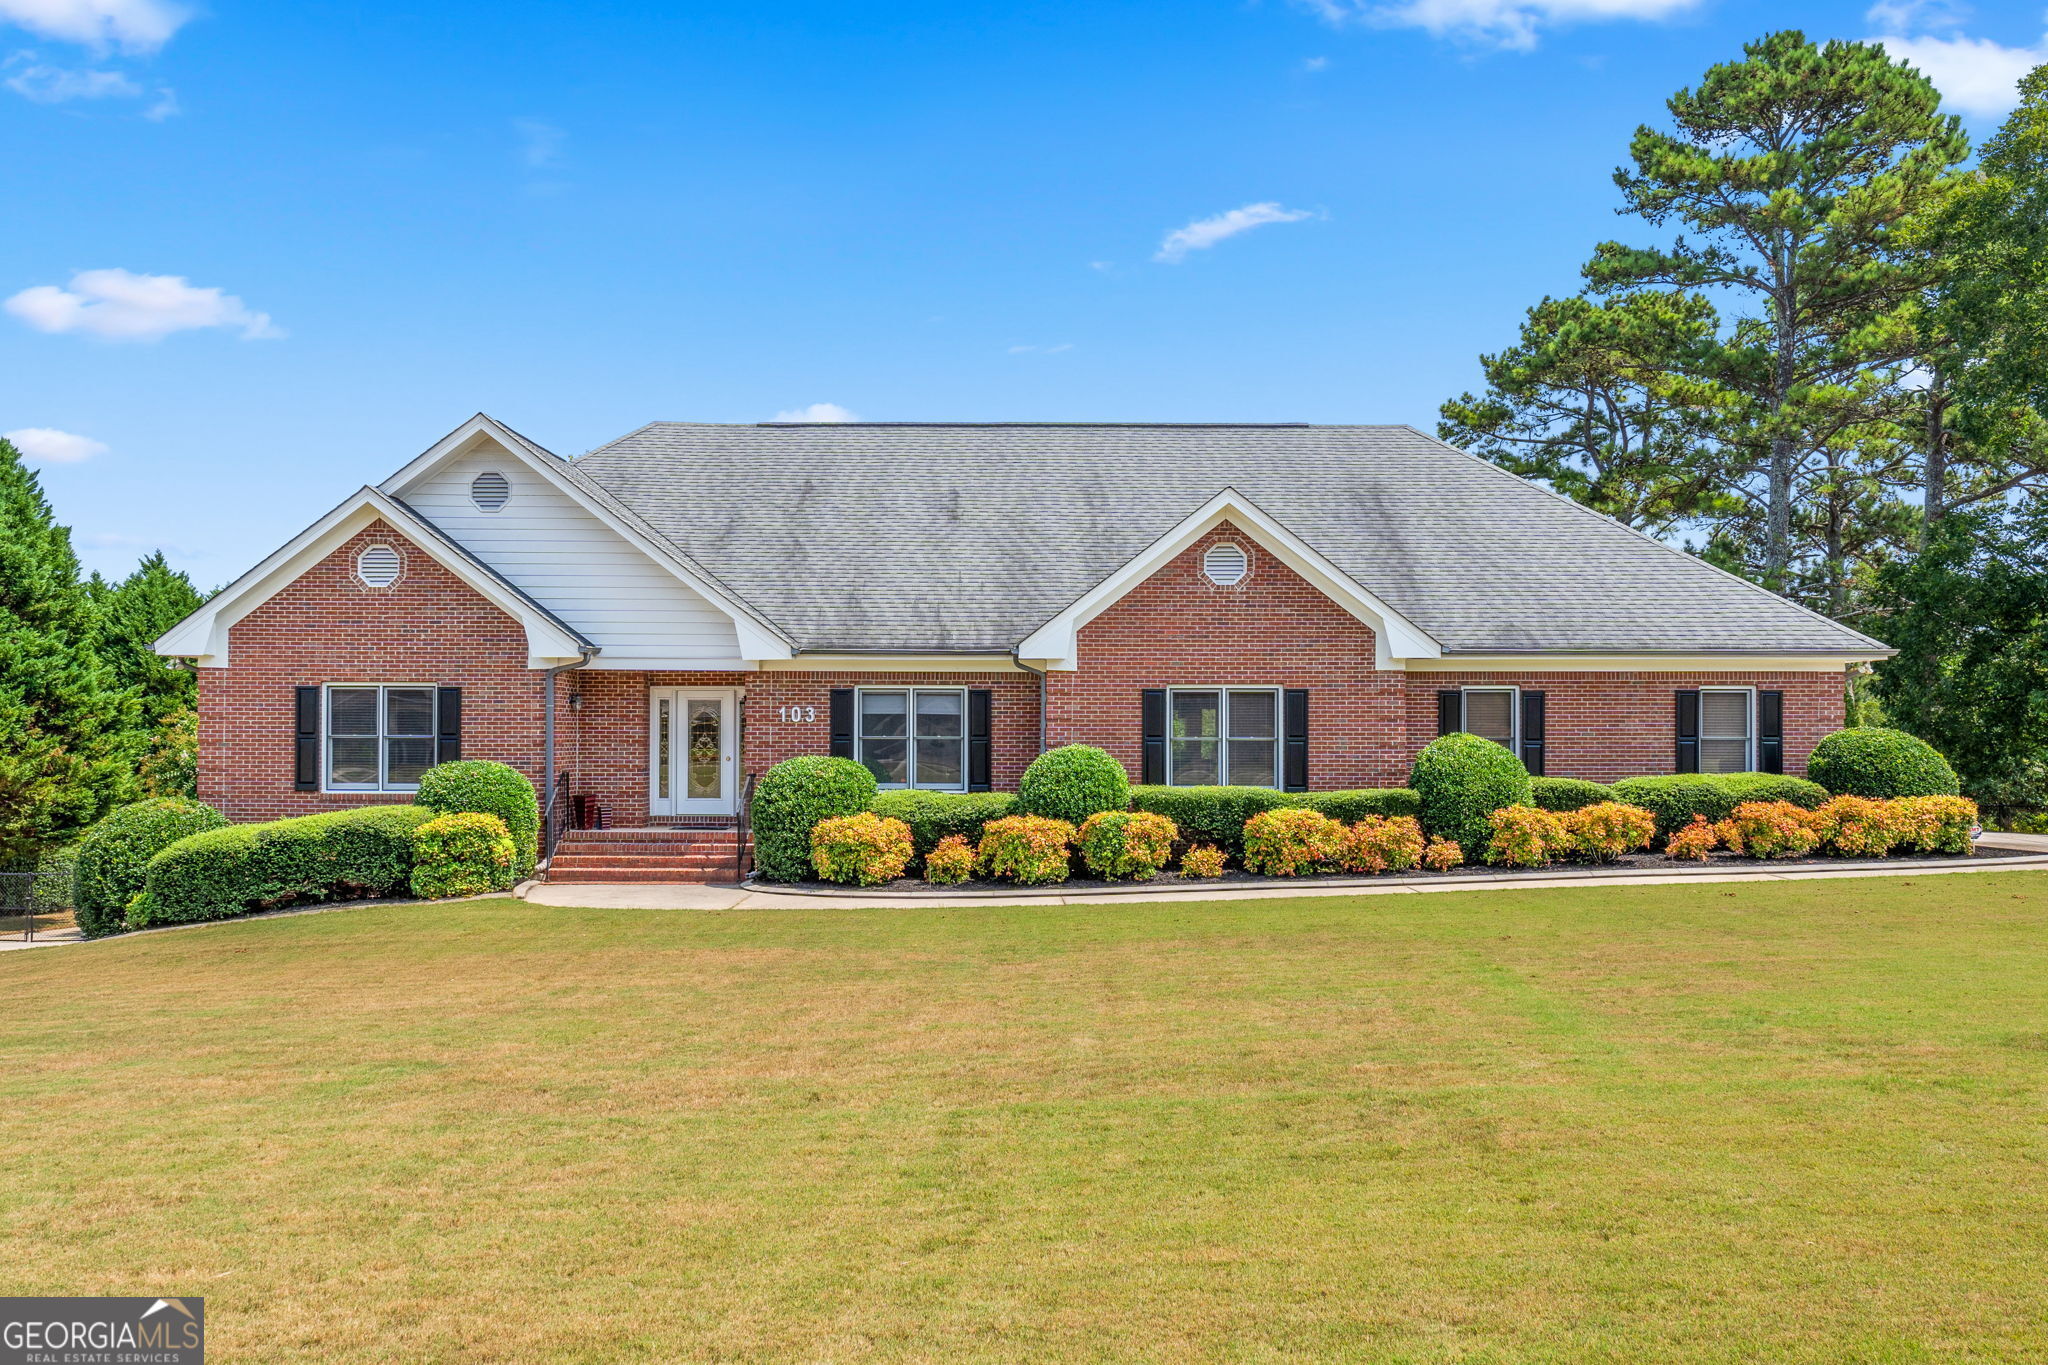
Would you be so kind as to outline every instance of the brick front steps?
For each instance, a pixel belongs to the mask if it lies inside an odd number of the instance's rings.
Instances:
[[[543,877],[550,884],[577,884],[634,882],[695,884],[737,882],[744,873],[736,853],[734,828],[666,827],[570,831],[563,836]]]

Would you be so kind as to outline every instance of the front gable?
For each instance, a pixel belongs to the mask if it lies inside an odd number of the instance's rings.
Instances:
[[[1079,667],[1079,634],[1082,628],[1227,524],[1251,547],[1256,547],[1346,614],[1369,628],[1377,668],[1399,667],[1402,660],[1438,658],[1442,652],[1436,641],[1330,563],[1327,559],[1232,488],[1224,490],[1043,625],[1018,646],[1017,655],[1047,669],[1070,671]]]

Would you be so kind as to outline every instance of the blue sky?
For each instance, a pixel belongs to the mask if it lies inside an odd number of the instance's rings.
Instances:
[[[543,4],[0,0],[0,172],[8,182],[0,267],[0,431],[19,432],[89,566],[118,573],[155,545],[206,585],[229,580],[358,485],[377,481],[480,408],[571,455],[656,418],[752,422],[826,403],[864,418],[1403,421],[1425,427],[1541,294],[1569,291],[1593,242],[1643,230],[1614,216],[1610,176],[1636,123],[1659,118],[1663,98],[1774,25],[1837,37],[1885,36],[1928,68],[1979,137],[1993,126],[2018,72],[2048,56],[2039,7],[1652,0],[1036,0],[1026,3]]]

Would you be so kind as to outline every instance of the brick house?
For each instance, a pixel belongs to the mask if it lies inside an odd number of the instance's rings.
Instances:
[[[165,635],[158,652],[196,660],[200,679],[200,796],[242,821],[404,798],[425,766],[456,755],[503,760],[617,828],[730,825],[746,778],[791,755],[838,753],[863,761],[884,783],[947,790],[1007,789],[1041,749],[1075,741],[1102,746],[1148,783],[1232,782],[1317,790],[1404,783],[1414,753],[1440,731],[1468,729],[1513,747],[1535,772],[1600,780],[1671,771],[1802,771],[1814,741],[1843,722],[1844,671],[1889,652],[1879,644],[1404,426],[1010,424],[652,424],[572,461],[479,414],[385,481],[351,496]]]

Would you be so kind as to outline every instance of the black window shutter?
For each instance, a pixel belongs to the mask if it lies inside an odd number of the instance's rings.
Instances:
[[[303,791],[318,790],[320,774],[320,715],[322,687],[316,686],[298,686],[295,691],[296,740],[295,745],[295,789]]]
[[[832,757],[855,758],[855,689],[832,689],[830,695],[830,752]]]
[[[1141,783],[1157,785],[1166,783],[1167,731],[1167,692],[1163,689],[1147,689],[1142,692],[1142,746]]]
[[[1528,772],[1533,776],[1542,776],[1544,772],[1546,694],[1541,691],[1525,691],[1521,692],[1521,756]]]
[[[1768,774],[1781,774],[1783,770],[1783,691],[1771,690],[1757,692],[1758,756],[1758,770]]]
[[[971,689],[968,694],[967,737],[967,765],[968,791],[985,792],[992,790],[991,740],[992,691],[987,689]]]
[[[1462,692],[1457,689],[1448,689],[1437,692],[1438,708],[1438,736],[1459,732],[1463,729],[1462,708]]]
[[[1284,738],[1283,789],[1290,792],[1304,792],[1308,790],[1308,727],[1309,693],[1307,689],[1286,689],[1284,693]]]
[[[1676,723],[1676,773],[1699,773],[1699,741],[1700,695],[1697,690],[1688,691],[1682,690],[1675,693]]]
[[[442,687],[437,689],[436,703],[437,729],[436,763],[456,762],[462,755],[462,690],[458,687]]]

